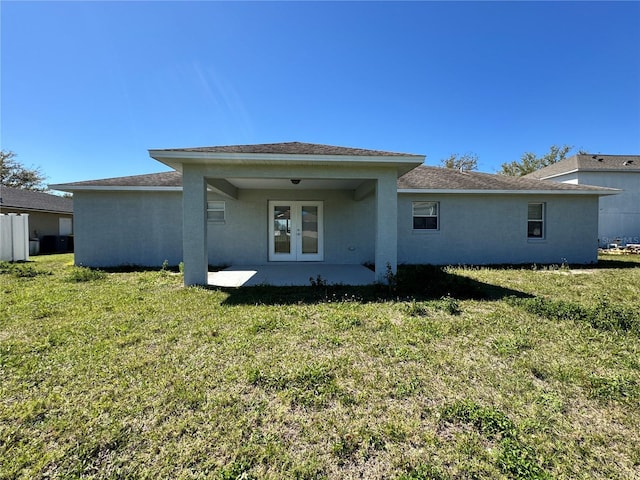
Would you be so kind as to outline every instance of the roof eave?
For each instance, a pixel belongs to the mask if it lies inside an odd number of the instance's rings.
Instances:
[[[182,191],[182,186],[129,186],[107,185],[82,185],[62,184],[50,185],[51,189],[72,193],[78,191],[164,191],[168,192],[175,191]]]
[[[603,190],[502,190],[480,189],[452,189],[404,188],[398,188],[398,194],[451,194],[474,194],[472,195],[485,194],[512,195],[596,195],[601,196],[618,194],[622,191],[617,189]]]
[[[178,171],[182,171],[182,165],[187,164],[205,165],[210,164],[231,164],[235,163],[285,165],[301,164],[316,165],[330,165],[338,163],[344,165],[356,165],[397,166],[401,172],[405,173],[423,163],[426,157],[422,155],[331,155],[306,154],[240,153],[206,152],[192,152],[160,150],[149,150],[149,155],[156,160]]]
[[[6,214],[7,213],[12,213],[11,210],[19,210],[27,212],[44,213],[66,215],[73,215],[73,211],[65,210],[42,209],[27,207],[13,206],[9,206],[1,205],[0,207],[1,213],[6,213],[3,211],[7,210]]]

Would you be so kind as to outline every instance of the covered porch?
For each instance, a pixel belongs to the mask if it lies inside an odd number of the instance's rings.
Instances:
[[[397,261],[397,177],[423,162],[423,156],[292,142],[294,143],[149,151],[152,157],[182,172],[183,188],[183,252],[185,285],[207,285],[232,286],[265,284],[278,285],[310,285],[310,279],[319,276],[324,282],[360,285],[383,281],[388,268],[395,272]],[[213,225],[207,221],[207,202],[212,200],[212,194],[223,201],[216,202],[229,211],[223,225]],[[209,274],[208,264],[241,265],[239,269]],[[361,266],[364,261],[375,264],[375,273]],[[367,258],[354,258],[365,249],[371,253]],[[370,219],[366,224],[358,225],[364,218]],[[357,217],[356,210],[364,214]]]
[[[216,287],[237,287],[265,285],[274,286],[312,286],[312,281],[328,285],[351,285],[355,286],[375,284],[375,273],[370,269],[362,265],[330,264],[310,262],[272,264],[232,266],[216,272],[208,272],[208,285]]]

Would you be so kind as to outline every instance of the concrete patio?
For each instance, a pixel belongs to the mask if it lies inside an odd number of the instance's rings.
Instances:
[[[373,271],[361,265],[337,265],[309,262],[303,263],[283,263],[264,265],[232,266],[220,271],[208,273],[208,285],[220,287],[234,287],[264,285],[279,286],[311,286],[310,278],[317,279],[319,275],[321,280],[327,284],[362,285],[367,285],[375,282],[375,275]]]

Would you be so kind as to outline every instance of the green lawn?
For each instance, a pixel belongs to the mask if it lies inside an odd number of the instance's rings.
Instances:
[[[102,478],[327,479],[640,478],[640,258],[616,257],[601,260],[597,268],[571,271],[567,267],[402,269],[396,285],[354,289],[319,285],[295,289],[260,288],[222,291],[183,287],[181,274],[169,271],[97,272],[72,266],[72,255],[41,256],[27,264],[0,264],[0,478]]]

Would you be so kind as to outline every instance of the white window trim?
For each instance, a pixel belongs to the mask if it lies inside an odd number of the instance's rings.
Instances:
[[[422,200],[416,200],[412,202],[412,207],[411,226],[413,232],[422,233],[428,233],[439,232],[441,227],[440,214],[440,201]],[[415,215],[415,203],[429,203],[436,204],[437,214],[435,215]],[[421,217],[430,218],[435,217],[437,228],[415,228],[414,223],[414,219],[417,217]]]
[[[226,223],[226,201],[207,201],[207,223],[222,224]],[[222,212],[222,218],[210,218],[210,213],[214,212]]]
[[[536,242],[537,241],[542,241],[546,239],[546,202],[528,202],[527,207],[527,240]],[[529,205],[541,205],[541,219],[529,219]],[[529,222],[541,222],[541,236],[529,236]]]

